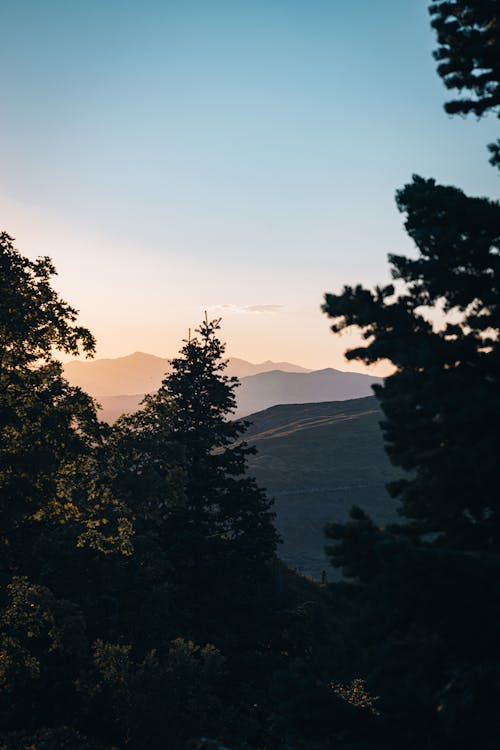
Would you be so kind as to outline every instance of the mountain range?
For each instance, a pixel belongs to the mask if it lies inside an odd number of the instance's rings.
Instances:
[[[72,384],[80,386],[84,390],[97,398],[123,395],[152,393],[160,387],[163,377],[170,367],[168,358],[164,358],[142,352],[136,352],[129,355],[111,359],[99,359],[83,361],[75,360],[64,364],[65,375]],[[300,373],[311,372],[307,369],[287,362],[274,362],[268,361],[258,364],[251,363],[239,358],[229,358],[226,370],[227,375],[241,378],[273,370]]]
[[[345,372],[331,368],[305,373],[296,373],[274,370],[253,376],[242,378],[237,393],[237,409],[236,416],[241,417],[280,404],[298,404],[331,401],[340,401],[372,395],[372,384],[381,382],[381,379],[359,373]]]
[[[268,361],[256,364],[237,358],[229,358],[226,374],[240,378],[240,385],[236,392],[238,405],[234,417],[242,417],[278,404],[305,403],[342,400],[367,396],[372,393],[372,384],[381,382],[380,378],[358,373],[345,372],[331,368],[313,371],[291,363]],[[169,360],[146,353],[138,352],[130,355],[113,359],[100,359],[88,361],[73,361],[64,365],[64,372],[70,383],[79,386],[94,397],[101,404],[101,417],[110,423],[123,413],[135,411],[146,393],[152,393],[158,389],[165,374],[169,368]]]

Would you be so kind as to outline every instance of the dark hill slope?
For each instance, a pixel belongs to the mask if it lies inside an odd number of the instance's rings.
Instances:
[[[246,435],[247,441],[257,447],[258,453],[250,459],[250,471],[274,499],[278,528],[284,540],[280,555],[287,564],[317,578],[325,568],[330,580],[336,575],[325,557],[323,529],[326,522],[346,520],[351,506],[355,504],[365,508],[380,524],[395,519],[395,505],[385,489],[385,484],[397,475],[385,453],[379,423],[383,416],[374,396],[345,401],[275,406],[247,417],[252,423]]]

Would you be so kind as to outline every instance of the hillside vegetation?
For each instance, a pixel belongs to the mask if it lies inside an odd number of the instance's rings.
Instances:
[[[385,484],[395,478],[397,472],[391,465],[384,450],[382,435],[379,425],[382,415],[375,397],[311,404],[280,405],[248,416],[251,425],[244,438],[257,448],[257,454],[249,458],[249,471],[275,501],[276,523],[283,540],[278,553],[288,565],[318,579],[325,569],[329,579],[338,574],[331,566],[325,554],[324,526],[329,521],[346,521],[352,505],[361,505],[382,525],[395,518],[395,505],[385,489]]]

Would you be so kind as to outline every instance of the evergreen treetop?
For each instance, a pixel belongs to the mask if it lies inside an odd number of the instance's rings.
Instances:
[[[466,96],[446,102],[445,109],[450,114],[467,114],[472,113],[479,117],[490,111],[500,115],[500,0],[446,0],[430,3],[431,24],[437,35],[438,47],[433,56],[438,62],[438,72],[448,89],[455,89]],[[500,140],[488,147],[492,155],[490,162],[500,168]]]

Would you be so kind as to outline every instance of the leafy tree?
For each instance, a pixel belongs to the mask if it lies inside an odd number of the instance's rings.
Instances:
[[[92,671],[84,674],[78,684],[86,721],[101,738],[106,738],[108,742],[146,750],[152,747],[169,747],[173,750],[186,748],[190,741],[213,731],[220,731],[221,723],[220,717],[221,709],[218,687],[223,675],[224,659],[213,646],[200,647],[192,642],[177,638],[139,656],[133,646],[96,641],[93,647],[94,662]]]
[[[459,0],[448,0],[431,3],[429,10],[432,18],[431,23],[437,34],[438,48],[434,54],[439,63],[438,71],[448,89],[468,92],[469,96],[449,101],[444,107],[449,114],[467,114],[472,113],[480,117],[489,111],[496,112],[500,118],[500,5],[498,0],[470,0],[466,3]],[[490,162],[500,168],[500,140],[489,146],[492,156]]]
[[[55,269],[49,257],[40,257],[33,261],[23,256],[14,248],[13,240],[5,231],[0,236],[0,277],[2,286],[0,300],[0,365],[3,371],[42,360],[46,362],[54,362],[54,349],[75,355],[82,351],[88,355],[93,355],[95,347],[94,338],[88,330],[76,324],[77,311],[62,300],[51,286],[51,278],[55,273]]]
[[[58,727],[69,724],[77,711],[77,697],[73,682],[89,656],[88,625],[83,604],[90,594],[83,581],[75,575],[86,555],[130,553],[132,532],[128,513],[111,493],[102,458],[103,436],[93,401],[79,389],[70,387],[62,376],[62,368],[55,358],[56,351],[93,354],[94,340],[89,332],[76,324],[76,311],[60,298],[51,285],[54,268],[48,257],[32,261],[18,253],[6,232],[0,236],[0,601],[1,679],[4,696],[0,730],[6,738],[22,728],[28,733]]]
[[[47,257],[32,261],[24,257],[14,248],[12,239],[5,233],[0,233],[0,516],[2,532],[0,558],[3,569],[18,572],[15,555],[24,556],[29,533],[38,533],[45,523],[61,523],[71,518],[80,529],[79,542],[104,547],[114,542],[95,515],[96,509],[107,510],[118,519],[117,506],[95,476],[96,447],[102,439],[94,402],[78,388],[70,387],[63,377],[61,365],[53,358],[56,350],[75,355],[81,350],[91,356],[94,350],[94,339],[88,330],[76,325],[76,311],[60,298],[49,283],[56,270]],[[129,530],[124,519],[119,521],[125,547]]]

